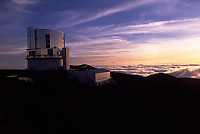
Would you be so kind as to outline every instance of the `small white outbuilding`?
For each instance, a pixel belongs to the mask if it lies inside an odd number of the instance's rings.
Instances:
[[[76,71],[72,71],[69,73],[73,76],[72,77],[78,78],[78,81],[81,83],[85,84],[89,86],[95,87],[105,85],[110,83],[110,79],[111,79],[110,75],[110,71],[105,69],[92,69],[90,70]]]

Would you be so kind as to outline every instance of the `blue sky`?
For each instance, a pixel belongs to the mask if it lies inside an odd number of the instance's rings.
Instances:
[[[113,61],[119,65],[155,64],[175,64],[200,63],[200,1],[198,0],[58,0],[0,0],[0,69],[21,68],[26,68],[25,52],[26,46],[26,27],[30,26],[34,26],[56,30],[64,31],[67,39],[66,46],[70,48],[70,64],[82,64],[84,63],[94,65],[111,65]]]

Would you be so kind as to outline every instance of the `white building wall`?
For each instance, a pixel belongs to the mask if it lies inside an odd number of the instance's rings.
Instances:
[[[48,53],[47,49],[37,49],[40,51],[41,55],[47,55]]]
[[[32,59],[28,60],[28,68],[31,70],[38,71],[53,70],[57,70],[61,69],[62,65],[63,67],[63,63],[62,59],[56,59],[58,58],[52,59],[48,58],[44,59],[46,58],[38,58],[36,59]],[[39,65],[41,66],[38,66]]]
[[[102,82],[106,80],[110,79],[110,72],[105,72],[101,73],[96,73],[95,76],[95,82]]]
[[[63,58],[63,69],[66,70],[70,70],[69,57],[69,48],[63,48],[61,52],[61,54]]]
[[[36,44],[37,42],[37,48],[46,48],[46,34],[49,34],[49,30],[40,29],[36,29],[37,39]]]
[[[91,70],[87,70],[85,71],[79,71],[79,75],[78,76],[79,82],[84,83],[94,83],[95,81],[95,73],[90,71]]]
[[[78,78],[78,81],[81,83],[91,86],[96,87],[96,86],[105,85],[109,83],[110,83],[110,71],[105,70],[101,70],[96,69],[92,70],[78,71],[73,71],[69,72],[72,76],[73,77]]]
[[[59,31],[50,30],[42,29],[38,29],[36,30],[37,32],[37,48],[46,48],[46,34],[49,34],[50,36],[50,48],[56,47],[59,48],[63,48],[64,46],[63,40],[64,36],[64,33]]]
[[[60,31],[51,30],[38,28],[36,27],[28,27],[27,30],[27,48],[30,49],[42,48],[46,48],[46,34],[49,34],[50,36],[50,48],[56,47],[59,48],[63,48],[64,46],[64,33]]]
[[[27,49],[35,49],[35,31],[34,27],[28,27],[27,30]]]

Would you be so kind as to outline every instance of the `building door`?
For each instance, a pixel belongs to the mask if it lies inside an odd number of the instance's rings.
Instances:
[[[51,56],[53,55],[53,49],[48,49],[48,55]]]

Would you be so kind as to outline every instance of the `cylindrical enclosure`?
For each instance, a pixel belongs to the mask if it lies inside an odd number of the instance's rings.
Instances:
[[[63,70],[70,70],[69,59],[69,48],[62,48],[62,52],[63,64]]]
[[[59,31],[45,29],[34,27],[28,27],[27,30],[27,59],[28,69],[33,70],[41,71],[50,70],[68,70],[70,69],[69,60],[69,48],[65,48],[65,35],[63,32]]]

